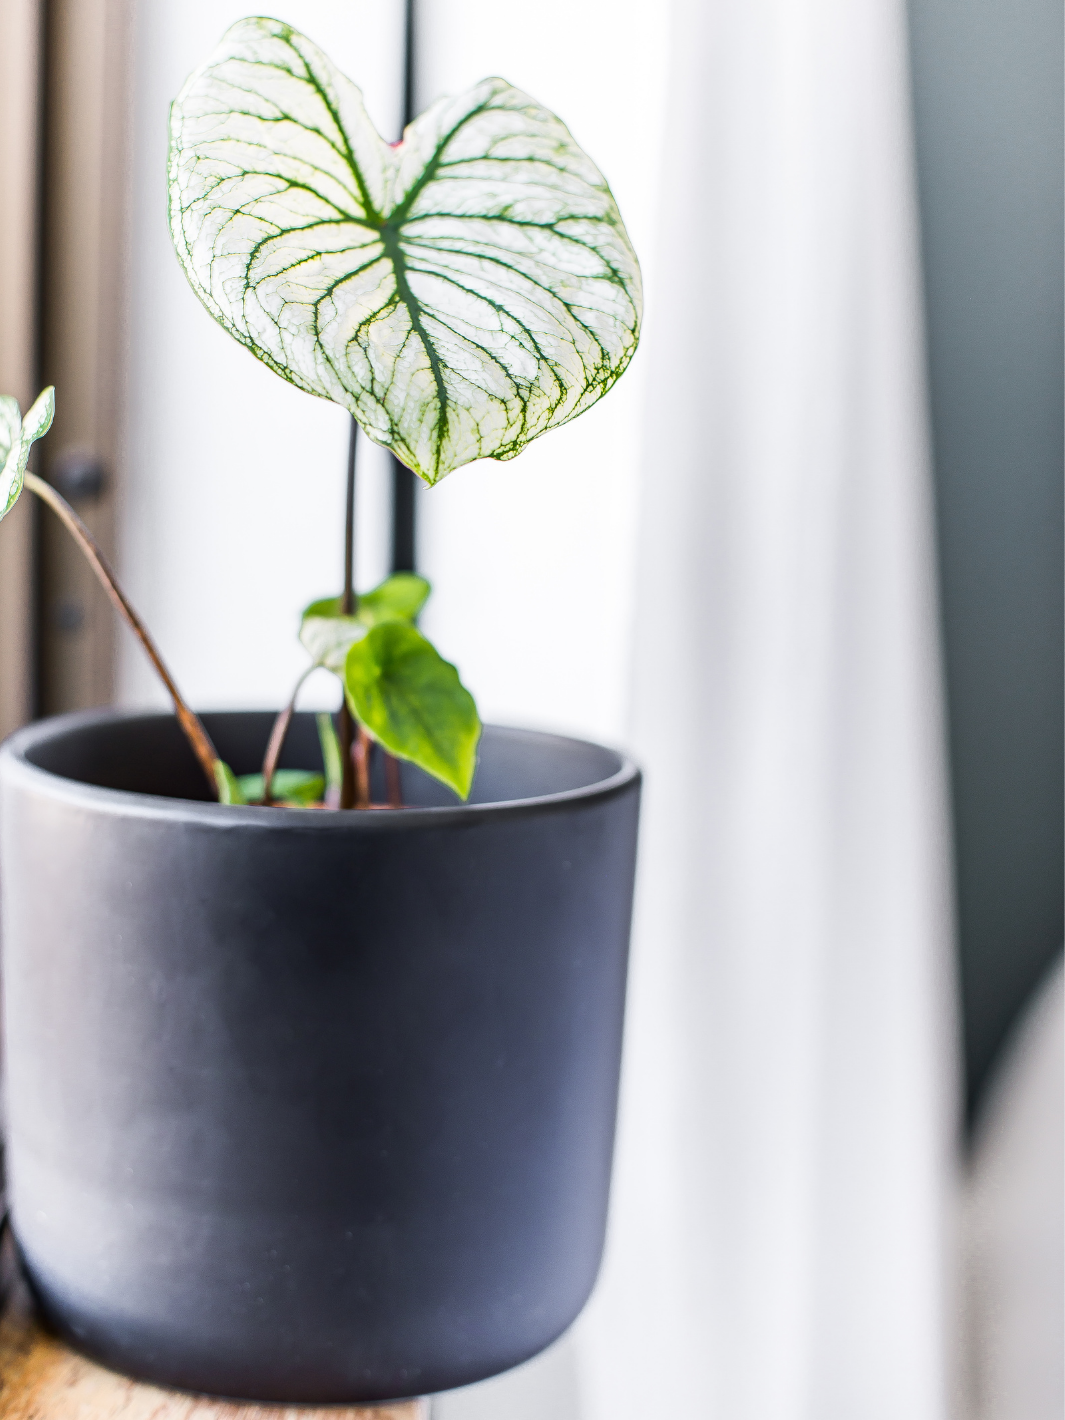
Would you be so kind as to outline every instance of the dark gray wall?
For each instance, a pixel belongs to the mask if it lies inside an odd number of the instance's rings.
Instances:
[[[962,980],[970,1104],[975,1100],[1009,1023],[1062,944],[1062,741],[1063,135],[1063,12],[1061,0],[910,0],[918,166],[922,217],[954,795]]]

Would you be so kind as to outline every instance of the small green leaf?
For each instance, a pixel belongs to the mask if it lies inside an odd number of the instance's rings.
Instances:
[[[312,601],[302,612],[302,618],[332,618],[340,616],[341,597],[328,597]],[[352,619],[355,619],[352,612]]]
[[[54,419],[55,401],[55,391],[53,386],[48,386],[39,394],[23,420],[23,438],[28,441],[26,448],[28,454],[29,444],[43,437],[48,431]]]
[[[348,648],[370,627],[389,621],[410,621],[418,614],[430,593],[430,583],[414,573],[395,573],[371,591],[358,595],[356,612],[352,615],[341,614],[341,597],[319,599],[304,609],[299,638],[316,663],[341,675]]]
[[[368,627],[392,620],[413,621],[422,609],[431,591],[430,583],[424,578],[414,573],[401,572],[392,574],[376,588],[358,596],[357,615]]]
[[[236,805],[244,805],[247,801],[240,782],[226,763],[220,759],[215,759],[214,770],[218,793],[218,801],[223,804]]]
[[[343,680],[351,709],[370,734],[394,755],[411,761],[455,790],[462,799],[467,798],[472,784],[481,726],[473,698],[461,683],[457,669],[442,658],[429,641],[407,622],[391,621],[374,627],[348,650]]]
[[[579,415],[604,395],[626,368],[637,345],[642,303],[639,264],[606,179],[556,115],[499,77],[487,78],[458,96],[441,98],[405,128],[402,143],[392,146],[375,130],[358,89],[309,39],[281,21],[259,17],[233,24],[207,62],[191,75],[170,110],[169,215],[174,244],[189,281],[211,315],[259,359],[292,384],[348,408],[373,440],[390,448],[429,484],[476,458],[514,458],[533,438]]]
[[[325,772],[326,792],[341,789],[343,774],[342,758],[339,742],[331,715],[322,711],[316,718]]]
[[[22,490],[25,473],[32,444],[49,430],[54,416],[54,387],[48,386],[40,393],[23,420],[16,400],[9,396],[0,396],[0,520],[13,507]]]
[[[317,803],[322,797],[327,783],[321,774],[311,771],[281,769],[274,772],[272,783],[272,799],[279,801],[287,801],[303,805]],[[240,790],[244,797],[242,801],[252,805],[263,801],[263,777],[261,773],[241,776],[237,782]]]

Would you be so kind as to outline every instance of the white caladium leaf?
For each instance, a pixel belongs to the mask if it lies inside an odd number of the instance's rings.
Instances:
[[[500,78],[488,78],[458,97],[441,99],[406,128],[402,143],[392,147],[373,129],[358,89],[306,37],[274,19],[253,18],[234,24],[208,62],[190,77],[172,108],[169,177],[171,231],[186,274],[207,308],[228,331],[284,378],[351,411],[371,438],[389,447],[429,484],[478,457],[512,458],[533,438],[587,410],[622,374],[637,345],[642,297],[638,263],[606,180],[556,116]]]
[[[48,431],[54,416],[54,387],[48,386],[37,398],[23,420],[17,401],[11,396],[0,396],[0,519],[10,511],[21,493],[32,444]]]

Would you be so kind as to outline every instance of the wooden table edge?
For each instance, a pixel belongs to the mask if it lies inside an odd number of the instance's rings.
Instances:
[[[9,1228],[4,1227],[0,1249],[0,1420],[428,1420],[429,1404],[422,1399],[367,1406],[301,1406],[234,1401],[170,1391],[116,1374],[74,1351],[45,1329],[37,1316],[31,1295],[23,1278]]]

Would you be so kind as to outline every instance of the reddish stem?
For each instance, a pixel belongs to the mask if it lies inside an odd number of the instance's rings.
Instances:
[[[372,746],[372,741],[363,726],[359,723],[351,754],[353,763],[355,782],[355,808],[365,809],[370,807],[370,753]]]
[[[394,756],[383,751],[388,805],[392,808],[402,808],[404,804],[399,761]]]
[[[276,717],[266,749],[262,766],[263,792],[262,805],[269,806],[272,802],[271,786],[285,739],[292,720],[299,691],[304,681],[314,667],[312,666],[303,672],[297,681],[288,704]]]
[[[52,509],[71,533],[97,578],[115,607],[136,636],[171,697],[178,721],[216,796],[219,792],[215,771],[218,755],[199,717],[187,706],[149,633],[123,592],[114,574],[88,529],[72,508],[52,486],[32,473],[26,473],[24,485]]]

